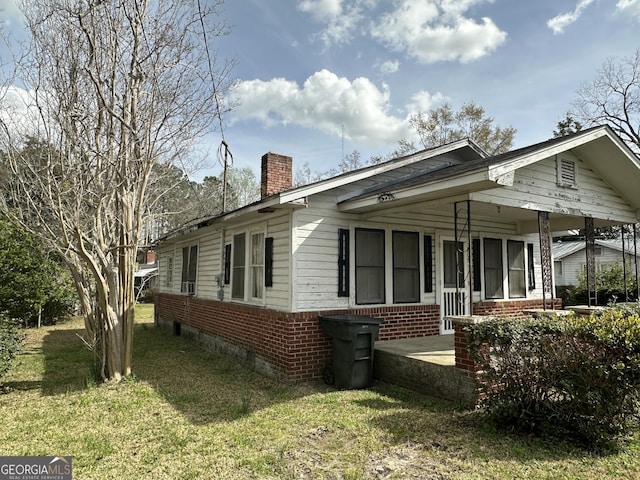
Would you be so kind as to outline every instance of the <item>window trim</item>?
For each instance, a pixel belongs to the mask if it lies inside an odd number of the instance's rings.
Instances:
[[[366,228],[355,228],[355,258],[354,262],[355,270],[355,303],[358,305],[371,305],[378,304],[382,305],[386,304],[386,232],[388,232],[384,229]],[[372,265],[360,264],[359,251],[357,247],[359,232],[374,232],[378,235],[381,235],[382,243],[382,265]],[[360,299],[358,286],[359,282],[359,275],[360,269],[375,269],[382,272],[382,279],[381,298],[377,298],[372,300],[368,299]]]
[[[515,240],[507,239],[507,267],[508,289],[508,294],[510,299],[518,299],[527,297],[526,274],[526,269],[527,263],[525,257],[525,242],[522,240]],[[522,261],[521,268],[512,267],[512,260],[509,245],[517,244],[521,245],[521,251]],[[514,272],[522,272],[517,274],[521,279],[523,287],[522,294],[518,293],[516,296],[512,291],[511,282]]]
[[[502,238],[483,238],[483,245],[482,253],[483,263],[484,293],[484,298],[488,300],[497,300],[505,298],[504,283],[504,263],[503,240]],[[499,254],[500,263],[500,267],[488,267],[486,259],[487,257],[487,247],[494,242],[498,242],[500,255]],[[487,280],[489,272],[497,272],[500,271],[500,295],[493,296],[489,296],[487,289],[488,282]]]
[[[247,274],[246,270],[247,266],[247,232],[241,232],[233,235],[232,241],[231,284],[231,296],[232,300],[237,300],[244,301],[246,296],[246,286]],[[241,246],[236,242],[240,241],[241,237],[243,242]],[[239,265],[237,264],[242,259],[242,263]]]
[[[180,292],[189,295],[195,295],[197,286],[198,264],[199,249],[197,243],[195,244],[190,244],[182,246],[182,260],[181,277]],[[193,260],[194,256],[195,251],[195,260]]]

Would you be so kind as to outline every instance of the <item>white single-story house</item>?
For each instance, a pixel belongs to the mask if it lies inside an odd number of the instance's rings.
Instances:
[[[561,307],[554,295],[551,235],[557,231],[636,223],[640,209],[640,160],[608,126],[600,126],[491,157],[470,141],[463,140],[360,169],[302,187],[292,188],[292,158],[268,152],[262,158],[261,201],[198,221],[162,238],[156,247],[159,264],[156,301],[156,322],[219,352],[232,355],[273,376],[292,383],[319,378],[331,354],[331,340],[321,331],[318,315],[342,313],[368,315],[382,319],[380,340],[449,334],[454,330],[449,317],[456,315],[493,315],[516,316],[529,309]]]
[[[578,275],[585,275],[586,263],[586,244],[584,240],[564,241],[554,242],[552,248],[554,263],[554,276],[556,286],[565,286],[578,285]],[[595,267],[596,272],[607,270],[617,265],[623,266],[623,239],[595,239],[594,253]],[[635,278],[637,255],[640,251],[640,245],[634,247],[633,240],[624,242],[624,262],[629,269],[628,274],[630,278]]]

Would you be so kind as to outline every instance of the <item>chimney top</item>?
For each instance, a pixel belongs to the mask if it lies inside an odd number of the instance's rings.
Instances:
[[[289,189],[292,187],[292,157],[286,156],[271,152],[262,155],[261,164],[261,199],[262,199]]]

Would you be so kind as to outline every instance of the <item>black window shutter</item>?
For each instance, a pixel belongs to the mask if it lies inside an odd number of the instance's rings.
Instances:
[[[349,297],[349,229],[338,229],[339,237],[338,268],[338,297]]]
[[[475,237],[472,241],[472,254],[473,258],[472,262],[473,274],[473,291],[481,291],[481,276],[480,253],[480,239]]]
[[[536,288],[535,276],[534,259],[534,243],[527,243],[528,259],[528,270],[529,290],[532,290]]]
[[[230,244],[225,245],[224,262],[224,284],[226,285],[230,284],[231,262],[231,251],[232,245]]]
[[[427,293],[433,292],[433,241],[431,235],[425,235],[424,238],[424,292]]]
[[[273,237],[265,237],[265,268],[264,272],[265,276],[265,286],[269,287],[273,286]]]

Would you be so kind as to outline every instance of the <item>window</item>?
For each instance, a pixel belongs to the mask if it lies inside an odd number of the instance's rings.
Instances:
[[[245,271],[246,261],[245,257],[246,237],[244,233],[233,236],[232,259],[233,257],[231,297],[234,299],[244,299],[245,285]]]
[[[503,283],[502,243],[501,239],[494,239],[486,238],[484,241],[484,276],[485,298],[490,299],[495,299],[504,298]]]
[[[420,280],[419,253],[419,235],[414,232],[407,232],[393,231],[392,236],[393,260],[393,299],[394,303],[419,302]]]
[[[557,183],[559,186],[570,187],[577,187],[576,174],[576,165],[575,161],[566,158],[558,157],[557,160]]]
[[[508,276],[509,290],[509,298],[522,298],[526,296],[525,273],[524,242],[509,240],[507,244]]]
[[[251,263],[250,267],[251,271],[250,282],[251,294],[251,298],[260,299],[263,297],[264,274],[264,233],[256,233],[251,235]]]
[[[182,264],[181,289],[181,293],[186,293],[191,295],[195,294],[197,267],[198,248],[197,245],[183,247],[182,252],[183,261]]]
[[[372,304],[385,302],[384,280],[385,270],[385,265],[384,230],[359,229],[355,229],[356,243],[355,262],[356,284],[356,304]]]
[[[165,286],[168,287],[172,287],[173,285],[173,256],[171,256],[166,258],[166,271]]]

